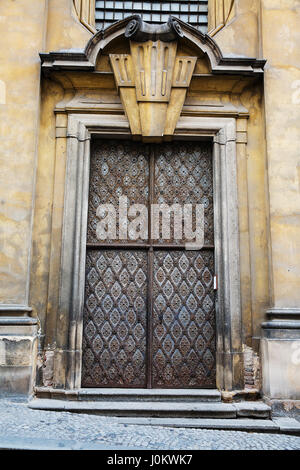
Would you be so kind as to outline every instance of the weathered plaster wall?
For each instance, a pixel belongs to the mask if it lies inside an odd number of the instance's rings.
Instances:
[[[90,38],[92,34],[79,20],[75,10],[73,0],[51,0],[49,3],[47,30],[47,36],[46,51],[56,51],[64,49],[83,49]]]
[[[244,91],[242,99],[243,105],[249,110],[247,155],[245,155],[245,163],[239,161],[239,167],[244,169],[240,171],[239,187],[240,199],[240,229],[242,298],[245,342],[258,350],[261,331],[261,324],[264,320],[266,310],[270,304],[270,282],[269,227],[268,184],[265,133],[264,102],[260,87],[253,87]],[[260,0],[235,0],[229,20],[223,28],[215,34],[214,38],[225,56],[235,55],[262,58],[269,58],[261,56],[260,23]],[[252,341],[253,336],[257,341]]]
[[[55,116],[54,111],[56,104],[62,100],[65,93],[59,83],[51,80],[43,80],[41,93],[40,116],[40,132],[38,150],[35,209],[32,242],[32,268],[30,282],[30,303],[34,313],[38,316],[41,328],[39,345],[40,365],[43,360],[43,347],[51,349],[54,345],[56,332],[56,317],[58,306],[58,286],[60,275],[59,268],[63,202],[64,198],[64,170],[65,164],[62,139],[55,134]],[[45,51],[56,51],[64,49],[83,50],[92,34],[79,20],[75,10],[73,0],[51,0],[48,7],[47,30]],[[60,191],[54,194],[54,179],[61,181]],[[60,157],[56,161],[56,150]],[[47,326],[46,317],[48,317]]]
[[[51,254],[51,233],[52,227],[55,222],[52,217],[53,207],[55,203],[53,190],[54,186],[56,137],[55,139],[55,115],[53,111],[56,105],[63,97],[63,92],[59,84],[49,80],[43,80],[41,96],[40,130],[38,151],[39,153],[37,170],[35,208],[32,244],[32,266],[30,282],[30,304],[39,319],[41,328],[41,347],[43,344],[43,340],[45,333],[45,318],[47,313],[47,309],[51,309],[51,302],[48,306],[48,289]],[[61,193],[56,195],[56,198],[60,196],[63,201],[63,187]],[[55,243],[55,248],[59,254],[59,246]],[[56,276],[59,277],[59,269]],[[61,176],[63,179],[64,172]],[[61,162],[63,166],[65,162]]]
[[[9,393],[28,393],[34,375],[38,329],[42,340],[45,331],[44,324],[47,306],[48,281],[50,250],[50,238],[52,223],[54,157],[55,153],[54,107],[56,103],[62,99],[61,87],[57,84],[45,82],[42,86],[50,88],[46,100],[40,88],[40,52],[69,48],[83,49],[92,34],[79,20],[75,13],[73,0],[14,0],[2,0],[0,4],[0,27],[1,37],[0,60],[0,166],[0,334],[0,390]],[[34,309],[32,315],[38,317],[38,327],[26,325],[32,320],[19,318],[14,322],[13,318],[4,319],[27,311],[23,307],[28,305]]]
[[[241,176],[238,184],[243,187],[244,198],[247,193],[247,206],[243,207],[240,203],[240,213],[243,214],[248,223],[249,251],[249,258],[244,254],[242,258],[245,268],[249,270],[249,277],[244,275],[241,280],[244,293],[248,289],[249,302],[244,305],[244,320],[245,342],[258,350],[260,342],[252,340],[260,337],[262,322],[265,318],[265,313],[270,303],[269,268],[269,222],[267,171],[263,102],[262,88],[261,85],[246,89],[242,97],[242,103],[249,110],[250,116],[248,122],[248,138],[246,160],[246,180]],[[245,229],[240,222],[241,249],[243,245],[243,240],[245,236]]]
[[[233,9],[228,22],[218,33],[214,35],[214,38],[221,48],[222,51],[225,56],[229,56],[233,55],[259,58],[259,32],[260,10],[260,0],[235,0],[234,2]]]
[[[251,252],[252,286],[252,294],[258,298],[253,301],[254,329],[254,335],[259,334],[259,322],[264,319],[262,313],[267,303],[267,297],[270,293],[269,306],[299,308],[300,304],[300,190],[299,173],[300,163],[299,159],[300,143],[299,123],[300,117],[300,52],[299,48],[300,32],[300,0],[235,0],[233,17],[214,37],[224,54],[250,55],[267,59],[265,74],[265,97],[261,109],[265,108],[265,126],[266,140],[260,143],[257,139],[249,142],[248,171],[256,165],[253,176],[249,175],[249,224],[253,226],[253,233],[250,237]],[[266,272],[268,261],[266,242],[269,247],[270,270],[268,274],[270,289],[266,277]],[[264,122],[250,119],[249,126],[254,122],[254,127],[264,126]],[[263,205],[267,204],[270,197],[270,222]],[[266,195],[262,186],[258,185],[258,178],[265,179]],[[250,192],[256,201],[253,206],[250,199]],[[266,149],[267,160],[263,157]],[[268,224],[271,228],[268,234]]]
[[[40,321],[41,333],[46,347],[55,341],[58,299],[59,265],[63,196],[65,153],[60,135],[55,136],[55,124],[54,107],[63,97],[62,87],[57,83],[45,80],[40,94],[40,67],[39,52],[66,49],[83,49],[92,34],[79,20],[75,12],[73,0],[1,0],[0,5],[0,25],[1,37],[0,60],[0,137],[1,141],[0,204],[0,304],[30,305]],[[300,0],[235,0],[234,8],[228,22],[214,37],[225,55],[262,57],[267,59],[264,98],[258,86],[245,89],[241,102],[249,110],[247,154],[240,153],[239,167],[240,235],[242,254],[242,293],[244,341],[249,346],[253,346],[252,337],[259,338],[261,323],[269,306],[284,307],[300,307],[300,107]],[[274,361],[267,366],[276,368],[281,356],[273,355]],[[20,390],[28,381],[30,372],[28,368],[25,380],[20,381]],[[53,193],[55,177],[62,191]],[[26,367],[31,362],[28,358],[32,349],[26,347]],[[13,366],[17,366],[20,355],[15,353]],[[66,126],[61,115],[61,136]],[[60,157],[55,161],[55,149]],[[10,341],[14,341],[16,326]],[[30,344],[34,344],[34,338],[29,339]]]
[[[299,130],[300,112],[300,0],[262,0],[262,53],[268,60],[265,75],[265,95],[268,171],[270,198],[272,271],[271,276],[273,283],[273,307],[289,307],[300,308],[300,134]]]
[[[28,301],[28,287],[31,252],[31,230],[33,214],[37,141],[38,141],[40,63],[38,52],[44,49],[47,0],[18,0],[13,2],[9,0],[2,0],[0,4],[0,26],[1,38],[0,59],[1,67],[0,78],[6,89],[6,96],[0,105],[0,126],[1,152],[0,163],[1,167],[0,178],[0,229],[1,233],[0,248],[0,304],[21,304],[26,305]]]

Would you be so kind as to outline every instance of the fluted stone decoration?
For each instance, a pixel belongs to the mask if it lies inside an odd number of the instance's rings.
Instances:
[[[197,57],[176,56],[178,39],[184,36],[179,23],[171,16],[166,24],[160,25],[146,24],[137,14],[128,24],[125,31],[125,36],[130,39],[131,54],[110,54],[110,59],[119,93],[130,124],[132,135],[141,136],[146,141],[159,141],[170,138],[173,134],[184,103],[186,92],[190,83],[196,62]]]

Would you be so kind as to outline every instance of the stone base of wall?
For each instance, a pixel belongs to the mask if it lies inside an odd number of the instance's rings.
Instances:
[[[281,402],[282,400],[286,403],[300,401],[300,320],[288,320],[274,319],[263,324],[263,337],[261,341],[262,363],[263,394],[266,399],[271,401],[275,400]]]
[[[26,395],[30,394],[33,388],[34,380],[35,363],[37,343],[37,323],[36,319],[25,317],[0,317],[0,396],[9,395]]]

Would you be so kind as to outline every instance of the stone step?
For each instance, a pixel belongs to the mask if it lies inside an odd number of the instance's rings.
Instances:
[[[85,401],[123,401],[132,402],[130,401],[139,402],[186,402],[221,402],[221,393],[217,390],[198,390],[196,389],[192,390],[160,389],[128,389],[124,390],[116,388],[114,389],[81,389],[78,394],[78,400]]]
[[[278,433],[295,435],[300,436],[300,422],[293,418],[285,417],[286,418],[261,419],[242,418],[232,419],[225,419],[221,418],[217,419],[203,418],[196,419],[192,418],[130,418],[119,417],[121,418],[111,418],[116,422],[120,424],[132,425],[151,426],[182,428],[207,429],[224,430],[231,430],[249,432],[255,432]]]
[[[39,409],[97,414],[105,416],[128,417],[186,418],[221,418],[232,419],[240,417],[246,418],[269,419],[271,411],[270,407],[261,402],[246,402],[227,404],[219,402],[215,403],[211,402],[203,403],[186,402],[136,401],[85,401],[45,399],[36,398],[29,402],[29,407],[33,409]]]
[[[221,402],[221,392],[215,389],[131,389],[109,388],[97,388],[69,390],[62,391],[54,389],[40,387],[35,390],[37,398],[54,398],[84,401],[105,401],[148,402],[194,402],[198,403],[215,402]]]
[[[132,418],[120,417],[115,419],[117,423],[129,425],[151,426],[181,428],[223,430],[231,430],[249,432],[261,432],[274,433],[283,432],[279,424],[269,419],[262,419],[240,418],[233,419],[215,418],[160,418]],[[291,434],[300,434],[300,422],[298,428],[294,426],[292,430]],[[294,423],[291,423],[290,426],[291,428]]]

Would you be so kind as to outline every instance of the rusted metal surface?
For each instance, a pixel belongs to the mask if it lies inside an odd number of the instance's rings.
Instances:
[[[206,142],[198,143],[176,142],[175,146],[171,144],[158,145],[156,148],[155,173],[154,202],[160,204],[169,204],[167,205],[179,204],[182,206],[185,204],[203,204],[205,209],[204,217],[205,229],[205,245],[213,245],[214,241],[213,186],[212,151],[211,144]],[[171,217],[171,239],[162,241],[165,243],[178,243],[174,238],[174,221]],[[195,227],[195,212],[193,209],[193,227]],[[187,241],[184,235],[182,241]]]
[[[213,289],[214,263],[213,188],[211,146],[204,142],[167,144],[150,146],[132,142],[94,141],[92,152],[87,246],[86,287],[84,314],[83,367],[82,387],[196,388],[215,387],[215,293]],[[172,237],[168,240],[151,240],[151,216],[148,221],[149,239],[132,242],[121,240],[97,241],[95,228],[99,220],[95,213],[99,204],[112,203],[117,207],[120,194],[128,196],[130,204],[136,203],[145,204],[150,209],[152,203],[179,204],[205,204],[205,247],[199,251],[185,251],[184,240],[180,242]]]
[[[94,141],[92,148],[92,153],[90,175],[89,206],[88,216],[87,243],[100,243],[96,236],[96,227],[99,219],[96,215],[96,210],[100,204],[111,204],[117,209],[117,231],[119,230],[118,219],[118,205],[120,196],[128,196],[128,205],[137,204],[141,204],[148,205],[149,195],[149,150],[148,146],[138,143],[123,141]],[[107,240],[111,243],[117,242],[128,243],[126,240]],[[143,243],[143,240],[138,240],[138,243]]]
[[[96,250],[88,251],[86,270],[86,294],[84,314],[82,387],[146,387],[146,334],[147,300],[147,253],[140,250],[131,251],[123,250]]]
[[[214,262],[214,254],[212,250],[199,252],[179,250],[181,251],[156,251],[154,257],[153,316],[153,388],[195,388],[214,387],[216,374],[215,365],[215,294],[213,288]]]

